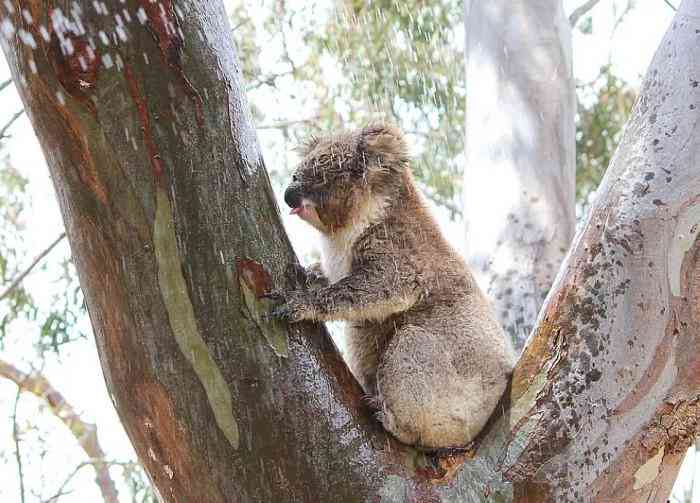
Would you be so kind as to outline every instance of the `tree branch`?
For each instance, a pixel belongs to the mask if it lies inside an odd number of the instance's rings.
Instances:
[[[67,235],[63,232],[44,250],[40,253],[26,269],[16,277],[5,291],[0,294],[0,302],[10,295],[32,271],[41,261],[45,257],[49,254],[54,247]]]
[[[614,35],[627,14],[631,11],[634,6],[634,0],[628,0],[627,4],[619,16],[616,17],[613,27],[611,31],[611,40]],[[610,60],[610,55],[609,58]]]
[[[0,140],[4,139],[10,137],[6,134],[8,130],[19,117],[24,113],[24,109],[21,109],[13,115],[5,125],[0,130]]]
[[[600,2],[600,0],[587,0],[586,2],[578,7],[570,14],[569,18],[569,22],[572,28],[576,26],[581,17],[591,10],[594,6]]]
[[[12,421],[13,428],[12,433],[13,439],[15,446],[15,454],[17,466],[20,489],[21,502],[25,503],[25,493],[23,469],[23,465],[21,455],[17,421],[17,409],[21,394],[20,392],[20,388],[18,388],[13,408]]]
[[[246,87],[246,92],[250,92],[263,86],[263,85],[267,85],[272,87],[276,87],[276,80],[284,76],[293,75],[294,70],[289,70],[282,72],[270,74],[263,77],[261,77],[250,83]]]
[[[282,129],[286,129],[293,125],[313,123],[318,120],[319,116],[302,119],[282,121],[256,126],[256,130]]]
[[[0,92],[2,91],[10,85],[13,81],[12,79],[7,79],[9,80],[4,81],[1,83],[0,84]]]
[[[105,454],[100,445],[97,436],[97,430],[94,424],[85,422],[60,392],[53,387],[46,377],[36,371],[29,374],[23,372],[9,362],[0,359],[0,377],[10,380],[18,386],[18,392],[28,392],[45,401],[54,415],[63,422],[73,435],[94,466],[97,476],[96,481],[106,503],[118,503],[118,492],[109,472],[109,467],[105,459]]]
[[[136,462],[125,462],[111,461],[97,460],[89,459],[91,460],[84,461],[78,464],[74,469],[64,480],[61,485],[54,494],[44,501],[50,503],[69,493],[71,491],[65,491],[65,489],[70,482],[81,469],[86,466],[91,466],[95,467],[96,464],[104,464],[108,466],[120,466],[132,469],[136,467],[140,467],[140,464]]]

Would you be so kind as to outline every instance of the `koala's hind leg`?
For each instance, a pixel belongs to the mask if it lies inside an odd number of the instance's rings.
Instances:
[[[472,441],[482,428],[491,413],[491,408],[485,407],[482,398],[494,390],[484,390],[480,375],[463,375],[468,373],[454,365],[456,351],[469,351],[471,348],[459,348],[452,337],[439,336],[417,326],[408,326],[400,329],[390,343],[379,364],[377,375],[377,401],[380,408],[379,416],[386,430],[402,442],[427,448],[442,448],[463,446]]]

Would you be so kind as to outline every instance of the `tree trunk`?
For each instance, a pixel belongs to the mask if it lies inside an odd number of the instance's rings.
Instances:
[[[466,163],[464,179],[464,211],[466,226],[466,254],[480,284],[494,304],[498,318],[518,349],[522,348],[535,323],[538,312],[568,249],[575,229],[575,91],[572,71],[571,30],[559,0],[477,1],[466,0],[465,7],[467,78]]]
[[[309,325],[288,330],[262,321],[255,296],[269,279],[258,263],[279,283],[293,254],[283,230],[242,91],[230,27],[221,2],[134,1],[111,4],[108,16],[91,2],[58,2],[48,13],[44,3],[19,1],[6,19],[16,31],[2,43],[14,77],[49,164],[94,331],[107,384],[125,428],[158,491],[166,501],[302,501],[361,498],[367,493],[356,488],[382,477],[372,462],[379,455],[367,446],[374,433],[359,390],[321,328]]]
[[[619,147],[604,178],[584,229],[580,232],[538,320],[537,330],[520,360],[513,381],[510,443],[504,454],[502,467],[505,477],[515,482],[516,494],[547,494],[548,500],[563,501],[595,496],[596,501],[666,502],[683,456],[697,434],[700,409],[700,245],[700,178],[698,174],[700,101],[698,43],[700,5],[697,1],[683,1],[653,60]]]
[[[516,369],[512,388],[473,456],[422,454],[387,437],[365,407],[359,390],[321,328],[310,324],[288,327],[268,323],[263,315],[268,306],[258,296],[271,283],[280,284],[292,253],[282,227],[243,98],[227,21],[220,2],[156,3],[127,1],[128,16],[104,16],[85,1],[80,25],[48,23],[46,10],[29,1],[14,4],[29,11],[33,24],[16,9],[10,18],[20,32],[3,42],[3,48],[49,162],[92,321],[107,382],[125,428],[164,501],[581,501],[596,495],[602,501],[662,500],[674,477],[681,451],[696,431],[700,276],[698,232],[700,182],[693,159],[699,148],[694,78],[700,69],[691,52],[700,23],[686,1],[655,60],[638,107],[598,201],[547,302],[537,330]],[[32,35],[36,50],[22,44]],[[62,53],[68,39],[74,51]]]

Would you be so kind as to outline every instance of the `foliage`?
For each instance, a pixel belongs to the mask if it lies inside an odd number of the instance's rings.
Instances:
[[[465,92],[462,3],[457,1],[413,0],[407,2],[346,0],[338,5],[322,0],[304,3],[303,7],[290,9],[284,0],[265,0],[262,4],[248,0],[234,0],[231,15],[234,33],[255,119],[264,140],[269,137],[265,130],[274,129],[278,134],[265,146],[285,162],[269,166],[272,179],[282,185],[291,167],[287,153],[310,132],[358,126],[378,117],[395,121],[409,133],[416,158],[414,173],[431,199],[448,210],[453,218],[460,215],[464,140]],[[596,188],[616,147],[635,96],[634,91],[613,73],[609,64],[595,81],[578,85],[577,144],[577,194],[579,202],[585,203],[589,193]],[[577,25],[582,32],[590,34],[593,29],[591,16],[587,16]],[[618,21],[633,7],[629,1]],[[269,107],[270,100],[279,100],[281,106]],[[261,58],[266,60],[265,71],[258,65]],[[280,115],[268,118],[271,109]]]
[[[0,291],[4,291],[3,286],[8,286],[19,272],[19,262],[26,254],[19,235],[26,225],[23,216],[29,202],[26,192],[28,181],[20,172],[11,165],[6,155],[0,168]],[[37,309],[30,294],[20,285],[8,295],[0,308],[0,344],[2,343],[9,327],[13,321],[21,317],[33,321],[37,315]]]
[[[463,40],[459,37],[463,13],[460,1],[429,1],[395,2],[391,0],[379,0],[369,3],[351,0],[337,10],[322,32],[307,38],[322,54],[327,54],[341,65],[344,75],[351,76],[329,91],[332,99],[325,101],[320,117],[333,118],[338,101],[347,102],[345,122],[356,126],[377,115],[396,121],[411,135],[418,150],[414,171],[418,179],[431,189],[430,194],[437,201],[457,213],[461,182],[465,96]],[[361,106],[351,108],[353,101]]]
[[[25,282],[13,285],[15,278],[19,277],[29,265],[37,251],[26,249],[23,236],[27,229],[27,214],[30,203],[27,191],[28,181],[5,157],[4,165],[0,169],[0,291],[7,294],[0,304],[0,343],[4,342],[8,334],[15,326],[16,321],[28,322],[32,325],[38,327],[36,346],[40,352],[47,348],[51,348],[56,352],[61,344],[86,336],[77,327],[77,321],[84,312],[83,301],[77,278],[69,258],[63,258],[59,260],[42,261],[38,268],[50,283],[45,293],[51,293],[51,301],[45,302],[38,300],[29,292]],[[45,275],[50,270],[58,273]]]
[[[459,214],[459,196],[461,181],[465,93],[461,3],[453,0],[445,2],[415,0],[408,2],[349,0],[336,6],[320,1],[305,4],[302,8],[291,9],[281,0],[265,6],[270,9],[263,22],[236,37],[244,74],[251,83],[248,87],[254,115],[259,125],[268,120],[261,112],[270,95],[269,90],[287,95],[289,115],[276,120],[285,146],[294,145],[311,131],[360,126],[378,118],[398,122],[411,137],[416,159],[414,172],[431,197],[454,215]],[[266,52],[250,44],[250,37],[260,36],[272,41],[265,50],[274,54],[266,74],[248,60]],[[251,12],[260,12],[260,5],[243,4],[240,0],[232,10],[232,24],[242,28],[251,26]],[[271,166],[273,180],[287,176],[276,166]]]
[[[582,204],[586,202],[590,193],[596,189],[620,141],[626,121],[636,98],[636,92],[624,81],[612,73],[610,65],[606,65],[601,70],[599,75],[594,81],[579,87],[579,95],[576,128],[576,142],[577,172],[576,181],[577,198]]]

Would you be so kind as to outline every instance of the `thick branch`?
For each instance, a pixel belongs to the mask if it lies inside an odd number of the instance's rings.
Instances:
[[[529,341],[514,377],[510,420],[513,428],[501,467],[506,478],[516,482],[516,492],[544,494],[550,501],[576,500],[576,494],[594,496],[597,501],[666,501],[683,456],[697,434],[700,409],[700,341],[697,336],[700,330],[700,179],[697,175],[697,160],[700,156],[700,89],[696,81],[700,70],[697,45],[700,9],[696,1],[683,2],[651,65],[621,142],[602,183],[589,218],[577,239],[540,316],[537,331]]]
[[[106,380],[125,428],[156,487],[165,501],[286,500],[301,501],[362,498],[374,492],[385,470],[373,445],[384,445],[385,439],[326,332],[316,325],[285,329],[258,316],[267,306],[258,298],[260,284],[283,283],[286,266],[295,260],[282,226],[249,116],[226,15],[220,1],[162,2],[126,0],[119,16],[105,16],[87,0],[64,12],[80,12],[80,27],[48,12],[44,4],[19,0],[5,20],[25,35],[1,40],[28,114],[47,158],[94,330]],[[106,37],[119,44],[91,44]],[[30,35],[37,48],[22,44]],[[42,26],[51,34],[47,43]]]
[[[29,374],[23,372],[7,361],[0,360],[0,377],[10,380],[15,383],[20,391],[32,393],[46,403],[51,411],[70,431],[93,465],[97,476],[96,481],[106,503],[118,503],[118,493],[115,485],[109,473],[109,467],[105,459],[105,454],[100,445],[97,436],[97,430],[94,424],[85,422],[60,392],[53,387],[46,377],[36,371]]]

